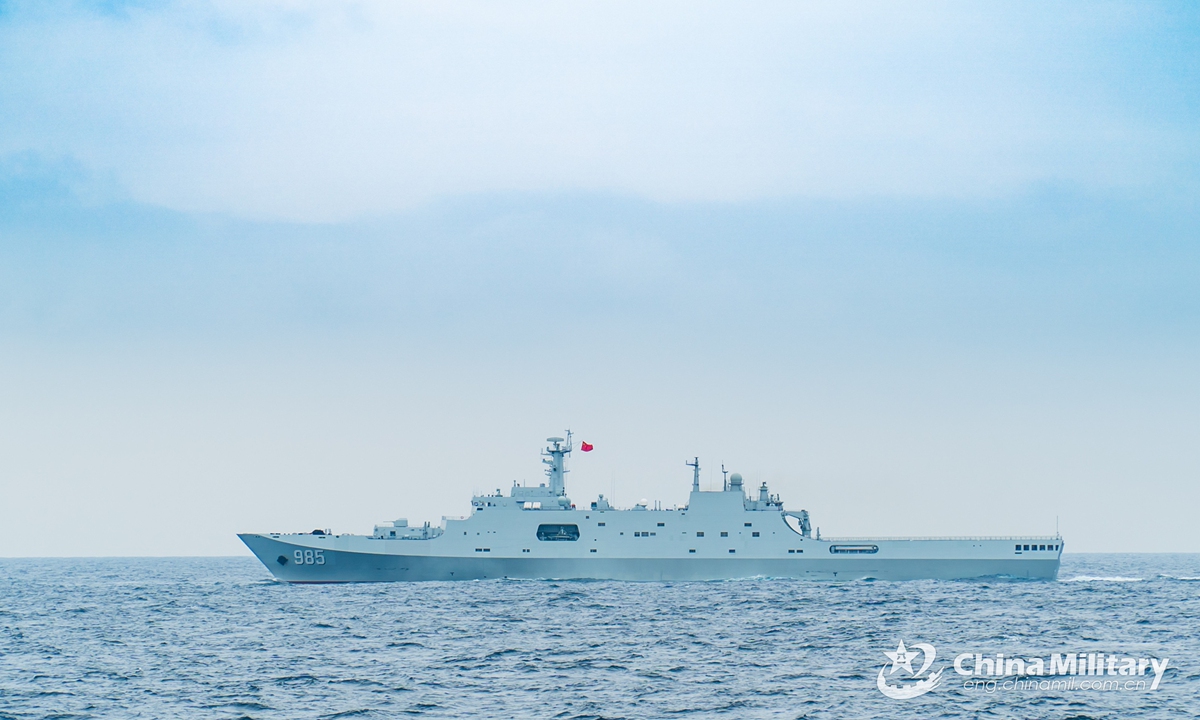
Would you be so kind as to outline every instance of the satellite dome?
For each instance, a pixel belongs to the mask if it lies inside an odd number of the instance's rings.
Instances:
[[[743,478],[740,473],[734,473],[730,474],[730,485],[741,486]]]

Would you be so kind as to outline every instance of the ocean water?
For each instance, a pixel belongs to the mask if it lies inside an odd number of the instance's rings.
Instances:
[[[1066,555],[1058,582],[987,581],[818,583],[771,579],[694,583],[517,581],[315,586],[291,586],[275,582],[253,558],[185,559],[0,559],[0,718],[383,718],[418,717],[571,718],[932,718],[1172,718],[1200,716],[1200,555]],[[1033,657],[1073,651],[1170,659],[1158,689],[969,689],[951,666],[955,655],[971,652]],[[944,674],[940,686],[920,697],[898,700],[885,697],[875,684],[900,640],[933,645]]]

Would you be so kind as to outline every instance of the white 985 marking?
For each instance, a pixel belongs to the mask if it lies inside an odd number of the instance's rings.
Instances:
[[[325,560],[323,554],[323,550],[300,550],[298,549],[294,551],[294,562],[298,565],[325,565]]]

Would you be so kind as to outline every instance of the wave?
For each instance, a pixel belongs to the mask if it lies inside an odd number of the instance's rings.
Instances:
[[[1138,582],[1143,581],[1143,578],[1135,577],[1111,576],[1077,576],[1062,581],[1065,582]]]
[[[1200,581],[1200,576],[1176,576],[1164,574],[1160,574],[1159,577],[1163,579],[1181,581]]]

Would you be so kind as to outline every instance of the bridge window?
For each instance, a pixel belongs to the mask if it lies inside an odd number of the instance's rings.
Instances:
[[[703,531],[700,531],[696,532],[696,537],[704,537],[704,533]]]
[[[1030,546],[1027,544],[1023,546],[1023,550],[1025,551],[1029,551],[1030,550]]]
[[[728,537],[728,532],[721,532],[720,535],[722,537]]]
[[[574,524],[543,524],[538,526],[537,531],[537,538],[541,541],[577,541],[580,535],[578,526]]]
[[[1022,551],[1021,550],[1021,545],[1019,544],[1018,543],[1015,547],[1015,551],[1018,552]]]
[[[753,531],[752,533],[752,537],[760,537],[760,532],[758,531]]]
[[[665,523],[661,522],[657,522],[657,527],[665,527]]]

